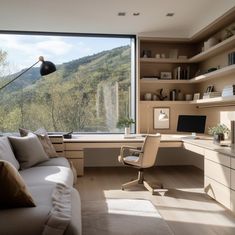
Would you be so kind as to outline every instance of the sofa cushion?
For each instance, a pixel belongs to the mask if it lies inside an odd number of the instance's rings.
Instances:
[[[53,192],[54,186],[50,185],[40,185],[42,186],[28,187],[33,196],[38,207],[30,208],[22,208],[7,210],[0,210],[0,234],[15,235],[41,235],[45,226],[45,222],[52,207],[52,201],[51,196]],[[81,204],[79,195],[76,189],[72,189],[71,201],[72,205],[72,218],[68,228],[63,235],[81,235]]]
[[[61,183],[68,186],[73,186],[73,174],[70,168],[61,166],[36,166],[31,168],[30,168],[20,171],[19,172],[22,177],[28,186],[45,185],[53,185],[57,183]]]
[[[46,130],[43,128],[41,128],[32,133],[36,134],[43,147],[44,150],[50,158],[58,157],[58,154],[57,154],[55,149],[48,135]],[[28,135],[28,134],[32,132],[32,131],[23,128],[19,128],[20,135],[23,137]]]
[[[13,148],[15,155],[18,160],[20,164],[21,169],[25,169],[33,166],[39,163],[49,159],[42,146],[36,135],[32,133],[31,132],[28,136],[24,137],[20,137],[10,136],[8,137]]]
[[[3,160],[8,161],[18,170],[20,167],[19,163],[15,157],[13,152],[9,141],[7,137],[1,137],[0,140],[0,160]]]
[[[0,208],[4,208],[25,207],[34,207],[35,205],[34,201],[23,180],[18,171],[10,162],[6,161],[0,160],[0,183],[1,187],[0,196]]]
[[[63,157],[58,157],[56,158],[49,158],[49,160],[43,162],[36,165],[37,167],[40,166],[59,166],[68,167],[69,169],[70,165],[67,159]]]

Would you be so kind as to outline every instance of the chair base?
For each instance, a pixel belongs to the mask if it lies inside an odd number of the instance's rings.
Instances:
[[[129,182],[122,185],[121,189],[123,190],[129,187],[130,186],[139,185],[139,184],[143,185],[146,189],[152,193],[152,195],[154,195],[157,189],[163,189],[163,185],[160,183],[156,183],[150,184],[146,181],[144,180],[143,173],[143,169],[140,169],[138,172],[138,178],[135,180]]]

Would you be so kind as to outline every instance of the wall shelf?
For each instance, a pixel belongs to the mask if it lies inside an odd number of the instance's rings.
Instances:
[[[201,75],[191,79],[191,80],[188,81],[191,83],[197,83],[202,82],[213,79],[218,77],[225,76],[231,74],[235,72],[235,64],[233,65],[227,66],[225,67],[212,72],[204,74],[205,75]]]
[[[178,64],[185,63],[193,63],[191,62],[187,59],[167,58],[140,58],[140,62],[143,63],[174,63]]]
[[[140,80],[140,83],[143,84],[151,83],[156,84],[164,84],[162,83],[169,84],[183,84],[198,83],[210,80],[218,77],[230,75],[229,74],[235,73],[235,64],[233,65],[227,66],[225,67],[212,72],[201,75],[200,75],[189,80],[176,80],[178,79],[165,80],[150,78],[144,78]]]
[[[180,104],[178,105],[185,104],[183,105],[188,104],[192,104],[191,101],[172,101],[168,100],[162,101],[161,100],[153,101],[141,100],[140,103],[142,105],[156,105],[164,107],[166,105],[173,105],[171,104],[175,105]]]
[[[230,96],[226,97],[218,97],[205,99],[201,99],[189,102],[192,104],[214,104],[223,103],[234,102],[235,100],[235,96]]]
[[[150,83],[155,84],[187,84],[191,82],[188,80],[178,80],[174,79],[168,80],[159,79],[143,78],[144,79],[140,79],[140,83],[143,84],[152,84]]]
[[[234,46],[235,44],[235,35],[233,35],[233,36],[219,43],[205,51],[198,54],[190,58],[189,61],[190,63],[194,63],[203,61],[224,51],[225,50],[230,48]]]

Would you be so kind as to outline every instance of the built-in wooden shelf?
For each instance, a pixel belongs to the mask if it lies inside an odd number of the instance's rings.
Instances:
[[[235,96],[230,96],[226,97],[219,97],[204,99],[195,100],[191,101],[171,101],[167,100],[163,101],[158,100],[156,101],[150,101],[142,100],[141,99],[140,104],[145,105],[160,105],[162,106],[167,105],[178,104],[183,105],[181,104],[188,105],[186,104],[190,105],[209,104],[214,104],[225,103],[234,102],[235,100]]]
[[[142,100],[141,99],[140,104],[145,105],[158,105],[163,106],[165,105],[176,104],[174,105],[179,104],[191,104],[191,101],[171,101],[167,100],[161,101],[162,100],[152,101]]]
[[[205,51],[198,54],[192,57],[188,60],[190,63],[194,63],[203,61],[209,58],[218,54],[223,51],[232,47],[235,45],[235,35],[233,35],[233,36],[219,43]]]
[[[205,99],[201,99],[193,101],[190,101],[191,104],[213,104],[229,102],[234,102],[235,100],[235,96],[230,96],[226,97],[218,97]]]
[[[162,83],[169,84],[183,84],[198,83],[210,80],[218,77],[225,76],[230,74],[235,73],[235,64],[233,65],[227,66],[225,67],[212,72],[201,75],[193,78],[189,80],[179,80],[175,79],[167,80],[158,79],[150,78],[144,78],[140,80],[141,84],[149,83],[164,84]]]
[[[191,62],[187,59],[183,59],[171,58],[140,58],[140,62],[143,63],[174,63],[179,64],[183,63],[181,64],[186,63],[193,63]]]
[[[225,76],[231,74],[235,72],[235,64],[233,65],[227,66],[223,68],[217,70],[209,73],[207,73],[203,75],[198,76],[189,80],[190,83],[195,83],[202,82],[213,79],[218,77]]]
[[[187,80],[178,80],[174,79],[166,80],[160,79],[142,78],[144,79],[140,79],[140,83],[143,84],[147,84],[151,83],[158,84],[187,84],[191,81]]]

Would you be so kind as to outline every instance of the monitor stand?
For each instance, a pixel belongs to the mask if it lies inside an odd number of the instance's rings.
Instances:
[[[184,139],[197,139],[199,137],[197,137],[195,132],[194,131],[191,135],[182,137]]]

